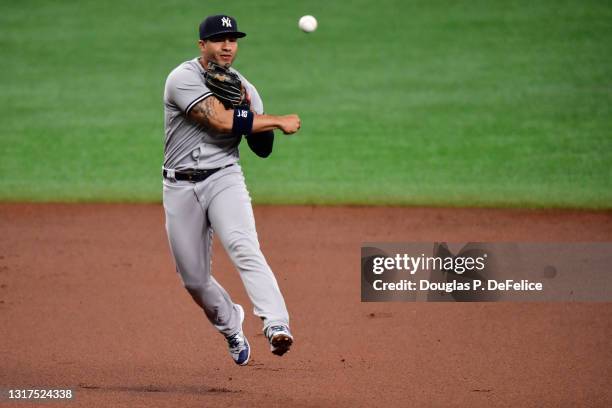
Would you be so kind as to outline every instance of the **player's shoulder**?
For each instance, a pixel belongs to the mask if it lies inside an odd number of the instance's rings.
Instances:
[[[251,86],[253,86],[251,82],[241,73],[235,68],[234,67],[230,67],[230,72],[232,72],[238,75],[242,83],[245,83]]]
[[[201,77],[203,70],[199,63],[198,58],[193,58],[195,59],[187,60],[180,64],[171,71],[168,76],[167,81],[179,80],[186,78]]]
[[[238,75],[241,81],[246,88],[251,92],[256,92],[257,94],[257,90],[255,86],[243,75],[237,70],[233,67],[231,67],[229,71],[233,72]]]
[[[263,103],[262,98],[259,93],[256,87],[250,82],[238,71],[233,67],[231,67],[230,70],[238,75],[242,83],[251,97],[251,105],[254,109],[254,111],[260,114],[264,113],[263,107]]]

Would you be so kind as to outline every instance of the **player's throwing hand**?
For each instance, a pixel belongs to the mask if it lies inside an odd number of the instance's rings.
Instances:
[[[301,125],[301,121],[298,115],[294,114],[279,116],[279,127],[281,131],[285,134],[294,134],[300,129]]]

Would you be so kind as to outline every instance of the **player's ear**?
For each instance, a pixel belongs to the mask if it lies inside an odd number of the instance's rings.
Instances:
[[[198,45],[201,51],[203,51],[205,47],[206,41],[204,40],[198,40]]]

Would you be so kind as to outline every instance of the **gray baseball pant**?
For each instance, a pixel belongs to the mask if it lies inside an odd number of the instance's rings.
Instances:
[[[228,293],[213,277],[211,271],[212,239],[214,230],[239,273],[248,295],[254,306],[254,314],[263,319],[264,329],[275,324],[289,324],[289,318],[285,303],[277,282],[260,249],[251,202],[240,165],[236,164],[215,173],[202,182],[174,181],[163,179],[163,201],[166,219],[166,230],[178,273],[185,287],[213,325],[224,335],[235,334],[241,327],[240,316]]]

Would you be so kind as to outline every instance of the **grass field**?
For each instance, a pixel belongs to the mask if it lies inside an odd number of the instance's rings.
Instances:
[[[0,5],[1,128],[0,133],[0,200],[69,201],[160,201],[161,193],[160,171],[163,145],[162,96],[166,74],[182,61],[196,56],[196,26],[205,15],[224,11],[235,16],[248,37],[241,41],[236,67],[258,87],[269,113],[300,113],[303,129],[296,137],[277,136],[274,154],[267,160],[256,159],[247,149],[242,149],[242,161],[253,198],[258,203],[363,204],[612,208],[612,4],[604,1],[362,1],[340,2],[202,1],[72,1],[56,2],[23,0]],[[319,19],[319,30],[309,36],[297,30],[297,18],[310,13]]]

